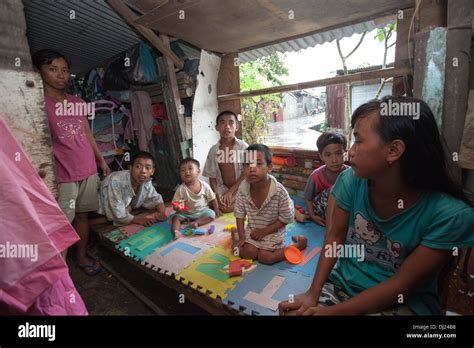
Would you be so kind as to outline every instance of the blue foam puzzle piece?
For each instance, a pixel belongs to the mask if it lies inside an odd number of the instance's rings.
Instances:
[[[313,276],[315,272],[317,263],[320,255],[320,250],[314,256],[315,248],[321,249],[323,245],[325,234],[325,228],[314,223],[303,224],[293,223],[286,226],[287,231],[286,233],[284,242],[285,246],[292,244],[292,236],[303,235],[308,239],[308,246],[303,255],[309,255],[313,254],[312,258],[303,264],[297,265],[291,264],[285,260],[277,264],[277,267],[283,270],[291,270],[295,272],[300,272],[307,276]]]
[[[116,248],[124,252],[126,256],[130,256],[137,261],[142,261],[155,250],[167,243],[173,240],[173,237],[168,224],[165,222],[161,222],[148,227],[147,227],[135,234],[119,242],[116,246]]]
[[[190,254],[194,254],[200,250],[202,249],[200,249],[191,245],[177,241],[175,244],[171,245],[160,253],[159,255],[161,256],[165,256],[173,250],[175,249],[179,249],[185,252]]]
[[[206,229],[202,228],[195,228],[197,229],[193,229],[193,234],[196,235],[204,235],[207,231]]]
[[[242,311],[246,314],[251,315],[278,315],[278,310],[274,311],[261,305],[250,301],[244,298],[249,292],[260,293],[276,275],[284,278],[283,283],[273,295],[271,298],[279,302],[288,300],[290,295],[295,296],[306,291],[311,283],[313,277],[308,277],[300,273],[296,273],[289,270],[282,270],[276,267],[257,263],[257,267],[251,272],[245,274],[242,281],[236,284],[234,288],[227,291],[227,296],[222,302],[238,311]]]

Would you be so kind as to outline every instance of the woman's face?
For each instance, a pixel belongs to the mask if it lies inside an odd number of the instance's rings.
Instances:
[[[70,75],[68,65],[66,61],[62,58],[56,58],[49,65],[45,64],[41,66],[40,73],[42,77],[44,84],[52,88],[59,90],[64,90],[68,84]]]
[[[350,163],[357,177],[372,179],[377,178],[381,173],[387,169],[387,159],[389,151],[389,144],[384,143],[376,129],[379,116],[377,112],[374,112],[366,116],[358,119],[354,127],[354,143],[349,151]]]

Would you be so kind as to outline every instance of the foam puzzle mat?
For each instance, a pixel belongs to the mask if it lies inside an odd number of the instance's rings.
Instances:
[[[224,227],[235,222],[234,216],[230,212],[201,227],[207,229],[213,225],[215,230],[212,234],[184,236],[174,241],[171,231],[171,217],[148,228],[134,224],[117,228],[105,235],[124,255],[132,258],[146,267],[177,280],[190,287],[242,313],[250,315],[278,315],[278,303],[307,290],[314,274],[324,239],[325,229],[311,222],[289,224],[286,228],[285,245],[292,244],[291,237],[297,235],[305,235],[308,240],[308,247],[303,251],[304,257],[302,264],[293,265],[285,261],[270,266],[254,261],[251,269],[240,276],[232,277],[228,275],[227,269],[230,262],[240,258],[234,255],[231,246],[231,235],[229,231],[224,231]],[[296,204],[304,205],[304,200],[293,198]]]

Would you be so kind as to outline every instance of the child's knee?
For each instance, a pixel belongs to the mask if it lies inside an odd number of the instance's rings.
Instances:
[[[245,243],[244,245],[239,248],[239,256],[242,258],[247,259],[251,259],[253,260],[257,258],[258,254],[258,249],[252,245]]]
[[[260,263],[267,264],[273,264],[276,262],[277,262],[274,252],[272,252],[265,250],[259,250],[258,255],[258,260]]]

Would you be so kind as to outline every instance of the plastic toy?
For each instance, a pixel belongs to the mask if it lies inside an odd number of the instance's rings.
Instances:
[[[188,208],[184,203],[175,201],[176,202],[172,202],[171,205],[175,208],[179,208],[177,209],[182,210],[184,211],[188,210]]]
[[[224,231],[229,231],[229,232],[233,229],[231,228],[235,228],[237,226],[233,224],[229,224],[224,227]]]
[[[252,265],[252,263],[248,261],[239,259],[241,260],[235,260],[230,262],[229,265],[228,269],[228,273],[230,277],[237,276],[241,276],[244,270],[250,268]]]
[[[195,228],[197,229],[192,229],[192,234],[195,235],[205,235],[206,231],[206,229],[202,228]]]
[[[215,232],[215,225],[211,225],[207,231],[208,234],[211,234]]]
[[[299,249],[295,246],[294,245],[290,245],[284,249],[284,255],[286,259],[289,263],[296,264],[300,264],[303,260],[303,255]]]

